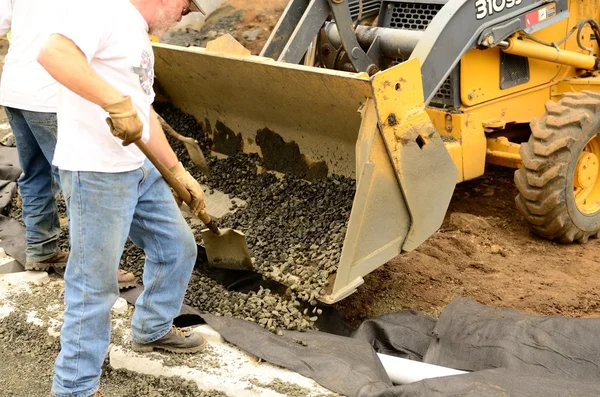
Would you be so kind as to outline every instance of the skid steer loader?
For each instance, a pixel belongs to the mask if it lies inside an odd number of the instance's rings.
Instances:
[[[259,154],[268,168],[310,179],[338,173],[356,179],[356,192],[336,275],[322,301],[332,303],[349,296],[363,281],[362,277],[401,253],[415,249],[441,226],[456,184],[484,175],[486,163],[516,168],[515,182],[520,192],[515,203],[537,234],[561,242],[585,241],[600,232],[600,73],[600,4],[595,0],[291,0],[259,56],[254,56],[226,35],[201,48],[186,48],[154,43],[156,81],[175,106],[196,117],[213,139],[213,151],[231,155],[232,141],[237,150]],[[302,156],[285,156],[290,145],[298,149]],[[365,18],[376,14],[375,24],[364,25]]]

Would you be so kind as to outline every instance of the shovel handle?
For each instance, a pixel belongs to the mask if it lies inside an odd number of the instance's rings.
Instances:
[[[184,143],[198,144],[196,143],[198,143],[195,139],[183,136],[174,130],[161,116],[157,114],[157,117],[164,131],[171,136],[175,138]]]
[[[192,200],[192,198],[189,192],[179,180],[175,178],[168,168],[162,163],[142,140],[138,140],[134,143],[158,170],[165,180],[185,203],[189,205]],[[221,233],[217,225],[205,211],[197,216],[215,235],[220,235]]]

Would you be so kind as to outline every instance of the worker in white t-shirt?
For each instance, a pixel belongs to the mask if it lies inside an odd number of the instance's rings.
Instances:
[[[58,84],[36,60],[40,48],[51,30],[50,25],[55,19],[51,16],[56,14],[55,3],[47,0],[0,0],[0,36],[12,30],[9,50],[6,57],[0,84],[0,105],[4,106],[12,130],[15,137],[20,165],[23,172],[18,182],[22,201],[22,215],[26,230],[26,270],[48,270],[52,267],[57,268],[65,268],[68,258],[68,252],[61,251],[58,246],[60,230],[59,217],[55,197],[58,190],[59,177],[57,168],[52,165],[57,138],[56,115],[56,100]],[[119,288],[123,289],[135,286],[136,280],[134,274],[118,269],[117,274]]]
[[[189,192],[192,198],[190,208],[196,215],[204,211],[204,197],[200,185],[185,169],[168,143],[153,108],[154,54],[148,34],[161,35],[190,11],[190,0],[107,0],[83,3],[79,0],[60,0],[62,18],[39,52],[37,60],[61,86],[58,95],[58,138],[54,161],[59,170],[63,192],[68,203],[71,243],[71,251],[65,273],[65,303],[64,324],[61,330],[61,350],[55,362],[52,391],[55,396],[91,396],[98,390],[102,364],[109,346],[111,329],[110,311],[119,294],[115,276],[127,237],[146,252],[143,278],[144,290],[137,300],[131,324],[132,348],[137,351],[164,350],[181,354],[203,350],[205,342],[201,336],[184,332],[173,326],[173,319],[178,316],[197,256],[197,246],[191,229],[183,217],[171,190],[158,171],[132,142],[141,138]]]

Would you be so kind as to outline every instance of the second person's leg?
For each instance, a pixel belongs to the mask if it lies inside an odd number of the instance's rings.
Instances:
[[[18,182],[22,200],[22,210],[23,218],[26,228],[26,239],[27,243],[26,254],[27,259],[26,266],[28,270],[36,269],[45,270],[51,266],[62,267],[66,265],[67,255],[59,253],[58,242],[60,227],[55,199],[56,187],[52,174],[52,167],[38,141],[37,136],[48,136],[45,141],[56,142],[56,120],[50,118],[52,114],[27,112],[22,110],[6,107],[6,111],[12,129],[15,136],[20,165],[23,172]]]

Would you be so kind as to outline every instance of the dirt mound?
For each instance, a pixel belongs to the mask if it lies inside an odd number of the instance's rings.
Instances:
[[[336,306],[356,324],[367,318],[392,311],[407,308],[423,311],[435,315],[456,296],[470,297],[485,305],[509,307],[529,313],[575,317],[591,317],[600,315],[598,299],[600,292],[600,248],[596,239],[586,244],[561,245],[544,240],[530,233],[529,227],[516,211],[514,200],[517,192],[512,181],[513,170],[490,167],[485,177],[458,185],[442,228],[416,250],[398,257],[365,278],[365,283],[356,293]]]
[[[259,54],[287,4],[287,1],[277,0],[266,1],[262,0],[249,2],[238,0],[229,0],[208,16],[203,26],[199,29],[187,29],[180,31],[167,32],[160,40],[165,43],[183,46],[194,46],[205,47],[207,42],[228,33],[232,36],[255,55]]]

